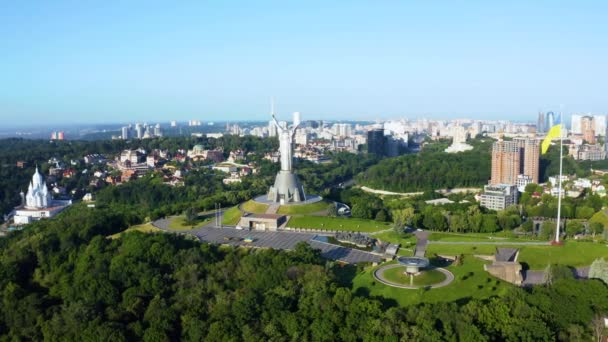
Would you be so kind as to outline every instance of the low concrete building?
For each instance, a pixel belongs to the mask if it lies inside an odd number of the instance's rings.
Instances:
[[[494,262],[489,265],[484,265],[484,269],[494,276],[500,279],[516,285],[521,285],[523,281],[522,270],[521,264],[517,261],[519,250],[515,248],[497,248],[494,257]]]
[[[518,191],[516,185],[502,184],[496,185],[488,185],[484,187],[484,191],[481,196],[480,202],[481,206],[494,210],[503,210],[509,206],[517,203],[517,199]]]
[[[238,224],[240,226],[244,228],[252,229],[257,230],[261,230],[276,231],[286,220],[286,216],[282,215],[274,214],[247,214],[242,216]]]

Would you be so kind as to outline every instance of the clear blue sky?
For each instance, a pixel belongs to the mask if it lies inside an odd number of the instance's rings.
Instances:
[[[277,109],[281,115],[300,110],[305,118],[367,119],[428,116],[434,118],[471,117],[476,118],[534,120],[538,109],[555,110],[563,103],[567,112],[608,113],[608,6],[605,1],[399,1],[172,1],[50,1],[5,1],[0,4],[0,118],[21,123],[70,122],[110,122],[202,119],[213,120],[267,119],[270,95],[277,97]]]

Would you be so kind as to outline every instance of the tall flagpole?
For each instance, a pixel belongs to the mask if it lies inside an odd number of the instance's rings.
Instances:
[[[559,168],[558,193],[558,200],[557,219],[556,230],[555,243],[558,244],[560,243],[560,222],[561,210],[562,188],[562,182],[563,160],[563,137],[562,126],[560,126],[560,162]],[[562,112],[560,110],[560,125],[561,125],[562,116]]]

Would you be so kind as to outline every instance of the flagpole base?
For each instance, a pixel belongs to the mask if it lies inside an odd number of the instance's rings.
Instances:
[[[563,246],[564,244],[564,242],[560,240],[561,241],[552,240],[550,244],[553,246]]]

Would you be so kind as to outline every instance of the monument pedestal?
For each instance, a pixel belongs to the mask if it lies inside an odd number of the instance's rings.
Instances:
[[[276,177],[274,185],[269,190],[267,198],[270,201],[283,204],[293,202],[302,202],[306,200],[306,198],[303,187],[300,183],[297,177],[293,172],[281,170]]]

